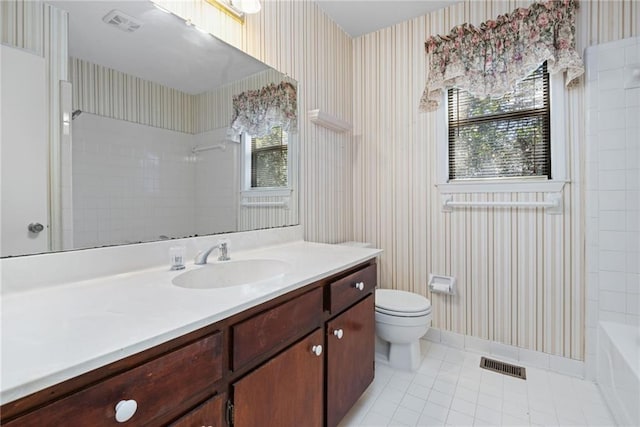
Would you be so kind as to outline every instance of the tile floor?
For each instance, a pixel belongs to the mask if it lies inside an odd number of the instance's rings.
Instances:
[[[526,426],[530,425],[551,426],[611,426],[615,423],[599,391],[594,383],[527,366],[527,380],[521,380],[478,368],[481,355],[448,347],[440,344],[422,341],[424,358],[417,372],[412,373],[395,370],[381,363],[377,363],[375,380],[341,423],[339,427],[392,426],[440,426],[444,425],[465,426],[477,425],[488,426]]]

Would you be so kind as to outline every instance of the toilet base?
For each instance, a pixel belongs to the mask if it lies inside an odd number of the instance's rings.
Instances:
[[[390,343],[389,348],[389,357],[388,357],[390,366],[396,369],[415,371],[419,368],[422,357],[420,347],[419,339],[412,342],[399,344]]]

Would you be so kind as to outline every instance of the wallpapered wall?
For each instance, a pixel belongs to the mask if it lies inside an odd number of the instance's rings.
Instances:
[[[567,166],[571,182],[564,189],[564,215],[551,217],[540,211],[482,210],[460,210],[450,214],[442,214],[435,184],[436,163],[435,150],[437,113],[419,114],[416,107],[425,82],[423,43],[429,35],[448,32],[452,26],[465,22],[478,23],[532,2],[496,0],[479,2],[471,0],[352,40],[311,1],[265,0],[260,14],[248,16],[244,26],[201,0],[163,1],[158,3],[299,81],[299,96],[301,156],[301,219],[308,241],[335,242],[354,239],[372,242],[385,250],[380,259],[380,286],[410,290],[432,297],[434,327],[576,359],[584,359],[584,151],[584,88],[568,91],[566,109],[559,117],[566,122]],[[633,0],[595,0],[581,2],[577,27],[580,52],[586,46],[638,35],[639,5]],[[352,134],[338,134],[316,126],[304,118],[308,110],[319,108],[355,124]],[[428,294],[426,284],[429,272],[455,275],[459,281],[459,294],[454,298]],[[468,196],[468,200],[493,197],[497,200],[540,200],[542,194],[506,194]],[[17,39],[21,31],[12,31]]]
[[[428,35],[446,33],[455,25],[466,22],[477,24],[520,6],[529,6],[530,1],[467,1],[354,40],[354,221],[354,239],[374,242],[385,250],[380,261],[382,286],[409,290],[429,296],[433,304],[434,326],[449,331],[576,359],[585,359],[584,177],[584,90],[581,86],[567,92],[566,109],[552,118],[566,123],[567,165],[570,182],[564,189],[564,215],[546,215],[542,209],[457,209],[452,213],[442,213],[440,196],[436,187],[436,124],[443,109],[423,115],[416,110],[425,83],[423,44]],[[577,24],[579,51],[589,45],[638,34],[639,5],[631,1],[582,1]],[[451,297],[429,293],[426,287],[429,273],[454,275],[458,280],[458,295]],[[542,200],[543,194],[529,193],[516,194],[499,193],[456,196],[456,200]]]
[[[73,86],[73,110],[77,109],[102,116],[185,133],[195,133],[194,110],[195,96],[156,83],[84,60],[72,57],[69,61],[70,80]]]

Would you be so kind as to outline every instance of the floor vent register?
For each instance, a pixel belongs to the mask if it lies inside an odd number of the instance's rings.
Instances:
[[[526,370],[524,367],[513,365],[507,363],[492,359],[481,357],[480,367],[482,368],[502,374],[507,375],[526,380]]]

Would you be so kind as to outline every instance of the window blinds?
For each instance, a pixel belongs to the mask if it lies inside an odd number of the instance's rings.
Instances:
[[[448,90],[449,158],[449,180],[512,177],[542,177],[551,178],[549,78],[545,62],[527,78],[518,84],[514,91],[499,99],[479,99],[472,96],[467,92],[454,89]]]

